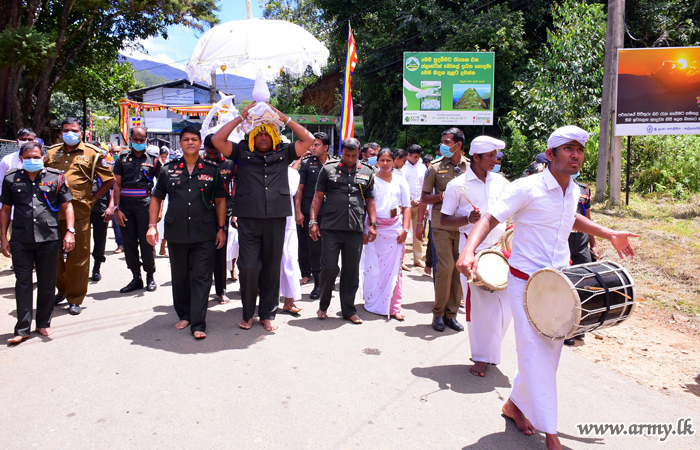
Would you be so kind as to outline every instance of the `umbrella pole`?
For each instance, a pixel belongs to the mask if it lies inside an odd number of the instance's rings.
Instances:
[[[246,0],[246,7],[247,19],[252,19],[253,17],[252,12],[252,8],[250,0]]]

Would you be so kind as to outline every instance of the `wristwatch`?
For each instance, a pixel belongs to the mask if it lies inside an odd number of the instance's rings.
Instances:
[[[375,228],[379,225],[378,224],[375,220],[374,222],[372,222],[371,221],[370,226],[374,226]]]
[[[75,228],[69,227],[68,229],[67,227],[67,232],[69,232],[73,234],[75,234]]]
[[[113,207],[113,211],[119,210],[120,209],[119,205],[114,205]]]
[[[409,233],[410,233],[410,230],[408,229],[403,229],[404,232]]]
[[[220,230],[225,230],[225,226],[219,225],[218,228]]]

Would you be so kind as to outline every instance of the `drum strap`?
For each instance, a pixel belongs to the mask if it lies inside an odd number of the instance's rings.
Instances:
[[[603,313],[599,322],[599,326],[602,326],[607,318],[608,314],[610,310],[611,303],[610,302],[610,291],[607,285],[604,281],[600,274],[592,270],[588,267],[582,266],[583,269],[594,275],[596,279],[600,285],[604,290],[605,294],[605,303],[606,309],[604,313]]]
[[[530,276],[526,274],[511,266],[510,269],[510,273],[517,278],[526,281],[530,278]]]

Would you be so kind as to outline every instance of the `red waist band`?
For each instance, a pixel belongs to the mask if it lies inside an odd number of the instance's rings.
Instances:
[[[513,267],[510,267],[510,273],[517,278],[526,281],[530,278],[530,276],[524,273]]]

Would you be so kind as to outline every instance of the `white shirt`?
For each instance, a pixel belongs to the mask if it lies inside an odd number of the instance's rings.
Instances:
[[[378,218],[386,219],[391,218],[390,211],[398,207],[410,207],[410,198],[408,185],[402,177],[393,175],[390,184],[376,176],[374,178],[374,197],[376,209],[376,214]]]
[[[410,196],[411,200],[420,200],[424,180],[426,173],[425,165],[420,161],[415,165],[407,160],[402,169],[403,174],[409,188]]]
[[[572,231],[576,216],[576,209],[580,194],[580,188],[570,178],[565,194],[547,167],[544,172],[520,179],[510,184],[498,202],[489,210],[490,214],[500,222],[504,222],[512,216],[514,226],[513,249],[509,262],[511,266],[529,275],[544,267],[561,267],[568,266],[570,261],[570,252],[567,238]]]
[[[294,196],[296,195],[300,182],[300,175],[298,171],[288,166],[288,183],[290,194],[290,199],[292,207],[292,211],[294,211]],[[290,215],[292,216],[287,216],[286,225],[286,230],[296,230],[296,224],[294,214]]]
[[[12,153],[4,156],[0,162],[0,195],[2,192],[2,181],[9,170],[18,169],[22,168],[22,163],[19,158],[19,150]],[[13,219],[14,208],[12,208],[11,213],[11,219]]]
[[[490,172],[486,173],[486,183],[482,182],[474,173],[470,165],[465,173],[457,177],[448,183],[444,195],[441,213],[449,216],[466,217],[473,211],[470,201],[478,208],[482,215],[490,212],[492,208],[501,197],[511,183],[503,177]],[[496,245],[505,232],[506,225],[503,221],[495,228],[491,232],[479,246],[477,251]],[[474,226],[474,223],[461,226],[459,231],[468,235]],[[466,189],[464,195],[460,189],[463,185]]]

